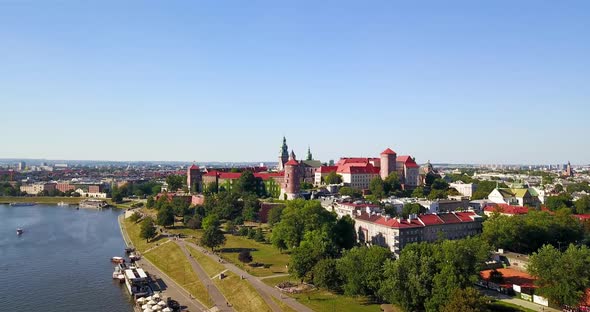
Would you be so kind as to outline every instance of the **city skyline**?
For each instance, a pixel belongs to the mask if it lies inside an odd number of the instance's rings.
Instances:
[[[349,156],[375,157],[388,146],[402,155],[413,155],[418,163],[533,164],[590,163],[590,146],[584,143],[583,134],[589,133],[590,99],[586,85],[590,78],[590,45],[582,36],[590,24],[588,2],[551,3],[501,1],[487,4],[458,1],[444,3],[417,4],[374,2],[369,6],[352,2],[244,3],[221,4],[212,2],[151,4],[132,2],[122,4],[108,1],[99,3],[1,3],[0,32],[8,49],[0,49],[0,95],[4,130],[0,158],[29,158],[131,161],[276,161],[283,135],[299,158],[304,158],[309,145],[315,157],[323,161]]]

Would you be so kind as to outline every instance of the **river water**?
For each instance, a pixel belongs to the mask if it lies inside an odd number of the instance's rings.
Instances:
[[[103,311],[126,312],[133,311],[131,299],[123,285],[112,280],[113,266],[110,262],[110,257],[124,254],[125,245],[117,221],[117,216],[122,212],[115,209],[96,210],[92,209],[82,209],[78,210],[74,207],[61,207],[53,205],[43,205],[15,207],[0,204],[0,311],[43,311],[47,312],[78,311]],[[21,236],[17,236],[16,230],[19,226],[25,230]]]

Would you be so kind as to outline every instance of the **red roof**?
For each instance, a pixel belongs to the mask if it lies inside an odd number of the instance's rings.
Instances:
[[[338,166],[348,164],[365,164],[370,162],[372,161],[376,162],[381,160],[378,158],[372,158],[354,157],[344,157],[339,160],[337,164]]]
[[[199,167],[196,165],[194,164],[188,169],[193,170],[199,170]]]
[[[392,155],[396,155],[396,153],[392,150],[389,148],[388,148],[382,152],[381,155],[385,154]]]
[[[408,155],[403,155],[405,156],[397,156],[396,161],[396,162],[400,162],[404,163],[405,166],[409,168],[419,168],[419,167],[412,157]]]
[[[377,214],[370,215],[361,210],[360,216],[355,216],[355,218],[366,221],[390,227],[395,228],[419,227],[436,225],[453,223],[476,222],[471,217],[478,215],[473,211],[432,214],[422,214],[417,216],[417,219],[413,219],[410,221],[407,219],[400,219],[387,217]]]
[[[500,268],[496,270],[502,273],[503,278],[503,282],[500,286],[507,288],[511,288],[514,284],[518,285],[522,287],[533,288],[537,288],[534,284],[534,277],[524,272],[515,269],[509,268]],[[490,277],[490,273],[494,270],[485,270],[480,272],[480,275],[484,280],[489,281]]]
[[[379,174],[379,168],[376,167],[369,163],[362,164],[350,163],[352,164],[347,164],[338,166],[337,172],[339,173],[360,174]]]
[[[506,204],[492,204],[485,207],[483,211],[493,212],[497,212],[509,215],[519,215],[526,214],[528,213],[528,209],[527,207],[519,206],[514,206]]]
[[[589,220],[590,218],[590,214],[574,214],[576,215],[572,215],[581,221]]]
[[[293,159],[289,160],[286,164],[285,162],[285,166],[297,166],[299,165],[298,161],[294,160],[296,159]]]
[[[268,173],[254,173],[254,176],[262,179],[263,180],[268,180],[272,178],[280,178],[284,177],[284,172],[272,172]]]
[[[463,221],[457,217],[454,213],[441,213],[443,214],[438,214],[438,215],[444,223],[460,223]]]
[[[469,211],[467,212],[454,212],[455,215],[463,222],[469,222],[474,220],[471,218],[477,214],[474,212]]]
[[[444,224],[444,221],[435,214],[424,214],[419,216],[420,220],[425,224],[423,225],[431,225]]]
[[[407,219],[403,219],[399,221],[395,218],[380,216],[382,215],[374,214],[370,215],[365,212],[361,212],[361,216],[356,216],[356,218],[370,222],[383,225],[394,228],[406,228],[423,227],[423,225],[415,219],[410,222],[409,223]]]
[[[320,166],[316,171],[316,172],[323,173],[328,173],[337,171],[338,167],[339,166]]]

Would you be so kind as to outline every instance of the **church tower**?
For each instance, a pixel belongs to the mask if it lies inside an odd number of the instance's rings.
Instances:
[[[310,150],[310,149],[309,145],[308,148],[306,160],[309,161],[313,160],[313,158],[312,154]]]
[[[194,164],[188,168],[187,173],[187,185],[189,189],[189,192],[194,193],[198,193],[202,191],[202,175],[200,169],[197,165]]]
[[[283,137],[283,142],[279,153],[278,166],[278,170],[281,171],[285,169],[285,163],[288,162],[289,158],[288,145],[287,147],[286,139],[287,138]]]

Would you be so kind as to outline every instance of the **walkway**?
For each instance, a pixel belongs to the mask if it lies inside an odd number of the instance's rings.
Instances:
[[[285,295],[277,289],[266,284],[258,278],[251,275],[245,271],[226,261],[221,261],[225,268],[239,276],[242,276],[254,287],[267,303],[272,302],[274,303],[268,305],[275,311],[282,311],[269,296],[272,296],[297,311],[314,312],[310,308],[298,302],[294,299]],[[185,242],[187,244],[203,253],[215,261],[218,262],[220,258],[205,251],[205,249],[190,242]]]
[[[201,282],[207,289],[209,295],[213,301],[215,305],[219,311],[226,311],[230,312],[235,310],[233,308],[228,306],[228,301],[223,295],[212,281],[207,274],[198,263],[190,254],[186,248],[185,244],[178,241],[174,241],[181,249],[185,255],[188,259],[193,269]]]
[[[137,262],[145,271],[149,272],[154,279],[159,280],[157,284],[163,284],[162,297],[170,297],[179,302],[180,305],[185,307],[189,311],[208,311],[207,308],[196,300],[191,298],[189,294],[182,286],[178,285],[175,281],[160,270],[148,260],[143,258]],[[119,215],[119,224],[123,238],[127,247],[133,246],[130,239],[122,225],[123,219],[123,215]]]

